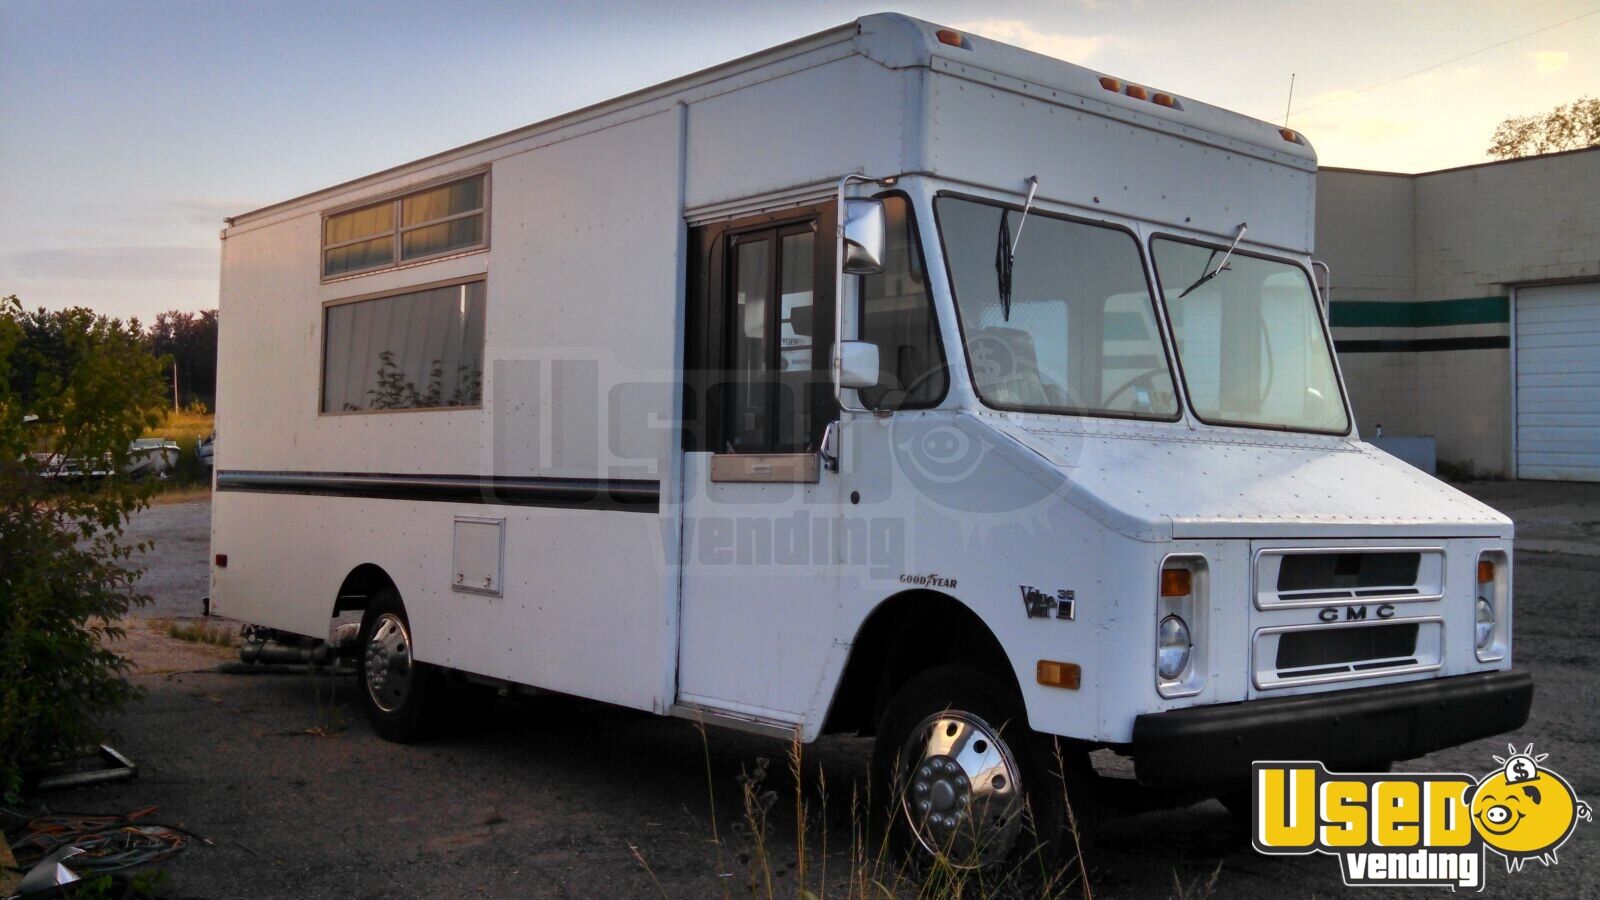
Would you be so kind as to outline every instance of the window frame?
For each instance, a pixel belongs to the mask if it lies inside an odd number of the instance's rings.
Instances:
[[[720,238],[724,246],[722,282],[725,290],[736,291],[734,276],[737,271],[739,242],[742,237],[770,243],[770,297],[763,339],[766,415],[760,449],[715,450],[720,455],[782,455],[815,453],[817,449],[779,450],[781,377],[781,286],[783,274],[783,242],[789,236],[808,234],[813,238],[812,262],[813,326],[810,367],[806,371],[814,375],[828,371],[824,354],[818,352],[816,308],[824,280],[823,255],[824,235],[819,217],[813,216],[730,228]],[[737,380],[737,331],[733,326],[737,305],[729,293],[725,298],[722,351],[731,385]],[[827,418],[814,406],[808,405],[805,416],[807,446],[819,444],[824,426],[818,427],[818,420]],[[730,402],[723,410],[722,439],[725,443],[736,430],[729,419],[734,408]],[[809,404],[816,384],[807,382],[804,400]]]
[[[492,180],[491,167],[484,167],[463,172],[456,172],[377,197],[347,204],[322,211],[319,221],[319,255],[318,264],[320,281],[325,284],[370,274],[406,268],[460,255],[490,250]],[[408,226],[403,223],[403,201],[409,197],[480,177],[483,181],[483,200],[480,208]],[[402,257],[402,239],[407,232],[477,215],[484,217],[481,240],[475,244],[408,259]],[[392,227],[388,230],[330,244],[326,241],[328,219],[387,204],[392,206]],[[326,255],[328,251],[365,242],[388,236],[392,239],[391,259],[387,262],[329,275],[326,270]]]
[[[973,202],[1019,212],[1025,207],[1010,201],[957,191],[937,191],[933,197],[934,216],[945,273],[970,387],[974,396],[986,407],[997,410],[1038,415],[1055,415],[1140,422],[1176,423],[1182,421],[1187,403],[1187,387],[1177,366],[1175,348],[1169,339],[1170,327],[1151,260],[1147,258],[1145,243],[1135,229],[1120,222],[1042,210],[1036,205],[1029,210],[1029,215],[1039,215],[1063,221],[1118,231],[1130,237],[1135,247],[1156,326],[1156,335],[1170,374],[1178,373],[1174,382],[1175,412],[1169,416],[1139,415],[1064,407],[1039,407],[993,401],[984,396],[972,374],[974,370],[959,300],[957,296],[938,201],[945,197]]]
[[[319,320],[319,362],[317,412],[319,417],[342,417],[390,414],[483,411],[487,389],[487,354],[490,312],[488,281],[487,273],[476,273],[469,275],[325,301],[320,305]],[[484,286],[484,335],[485,383],[479,393],[478,404],[351,410],[325,410],[328,367],[328,311],[335,307],[384,299],[468,284],[480,281]]]
[[[908,403],[893,407],[872,408],[875,415],[890,415],[903,411],[915,411],[938,408],[948,399],[953,379],[950,370],[950,361],[944,341],[945,337],[934,287],[934,280],[927,264],[927,254],[915,199],[906,191],[892,188],[873,195],[873,199],[900,198],[906,205],[907,222],[910,230],[909,241],[914,247],[917,262],[923,275],[922,287],[933,327],[933,345],[938,353],[938,364],[944,371],[943,386],[936,398],[920,403]],[[867,299],[863,290],[863,280],[869,276],[856,276],[856,331],[859,338],[865,321]],[[940,248],[942,254],[943,244],[941,239]],[[857,401],[865,405],[858,396]]]
[[[1177,369],[1183,388],[1184,405],[1197,421],[1210,426],[1243,428],[1286,434],[1308,434],[1347,437],[1354,433],[1355,419],[1349,401],[1327,317],[1324,313],[1315,281],[1308,267],[1295,259],[1235,247],[1233,254],[1283,264],[1301,272],[1306,279],[1313,307],[1329,357],[1347,425],[1341,430],[1303,428],[1284,425],[1206,418],[1199,413],[1191,398],[1186,373],[1176,346],[1176,332],[1170,316],[1169,305],[1155,258],[1155,240],[1162,239],[1224,253],[1228,250],[1226,243],[1219,244],[1193,237],[1159,230],[1149,236],[1150,271],[1154,274],[1164,324],[1168,333],[1172,336],[1173,354],[1177,359]]]

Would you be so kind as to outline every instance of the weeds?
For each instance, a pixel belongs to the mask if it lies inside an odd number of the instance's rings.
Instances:
[[[711,834],[723,898],[732,897],[730,860],[743,868],[744,893],[757,898],[797,897],[806,900],[833,897],[855,900],[974,898],[1092,898],[1076,817],[1066,804],[1074,861],[1052,872],[1037,849],[1005,870],[986,870],[943,854],[919,863],[898,852],[889,838],[889,829],[873,824],[871,787],[850,786],[849,845],[841,851],[829,852],[828,785],[825,773],[818,771],[813,797],[805,785],[803,745],[796,734],[787,747],[786,769],[794,784],[792,829],[793,862],[779,861],[771,830],[773,810],[780,794],[767,785],[772,761],[761,756],[737,775],[741,812],[727,840],[719,829],[713,768],[705,726],[697,722],[705,759]],[[642,852],[630,843],[628,849],[659,893],[667,893]],[[1207,896],[1215,885],[1217,872],[1207,881],[1188,886],[1180,896]],[[890,786],[897,798],[900,788]]]
[[[183,641],[231,648],[237,644],[238,632],[237,626],[209,619],[202,619],[183,622],[173,621],[167,627],[167,636]]]
[[[342,734],[349,726],[344,712],[348,704],[337,703],[337,690],[338,680],[333,678],[317,676],[312,679],[318,724],[306,729],[306,734],[318,737],[333,737]],[[323,686],[325,682],[327,686],[325,701]]]

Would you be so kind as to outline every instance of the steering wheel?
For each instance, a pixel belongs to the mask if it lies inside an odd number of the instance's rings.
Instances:
[[[1163,368],[1152,368],[1134,377],[1116,389],[1102,401],[1102,409],[1114,409],[1116,400],[1124,393],[1136,386],[1143,384],[1152,395],[1155,393],[1156,378],[1167,374],[1167,370]]]

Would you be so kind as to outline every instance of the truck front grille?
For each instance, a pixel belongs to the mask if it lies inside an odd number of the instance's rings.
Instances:
[[[1418,625],[1414,623],[1397,623],[1370,627],[1326,628],[1283,633],[1279,639],[1276,654],[1276,667],[1280,678],[1314,677],[1415,664]]]
[[[1438,548],[1326,549],[1267,549],[1258,556],[1256,604],[1259,609],[1299,607],[1378,600],[1402,602],[1438,599],[1443,589],[1444,553]]]

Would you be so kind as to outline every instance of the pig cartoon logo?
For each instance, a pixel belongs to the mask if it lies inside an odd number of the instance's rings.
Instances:
[[[1570,784],[1559,774],[1541,766],[1549,754],[1535,755],[1531,743],[1524,751],[1508,745],[1508,757],[1493,756],[1502,769],[1484,777],[1476,786],[1471,803],[1471,816],[1476,828],[1486,845],[1505,858],[1508,871],[1520,870],[1524,862],[1534,858],[1549,866],[1558,863],[1557,851],[1573,832],[1579,821],[1590,822],[1592,817],[1590,804],[1577,798]]]

